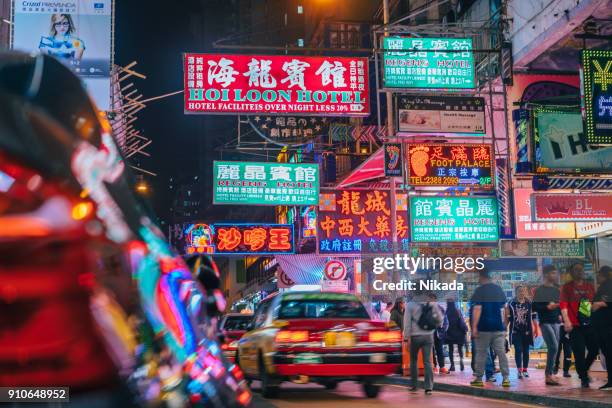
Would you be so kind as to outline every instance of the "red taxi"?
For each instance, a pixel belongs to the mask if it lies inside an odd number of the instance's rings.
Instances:
[[[284,381],[291,381],[300,383],[317,382],[332,390],[340,381],[353,380],[361,382],[367,397],[376,398],[381,387],[376,383],[379,378],[396,372],[401,362],[401,333],[399,329],[384,322],[372,321],[364,306],[358,298],[352,294],[321,292],[288,292],[270,297],[262,301],[255,313],[248,332],[238,341],[237,361],[247,377],[261,380],[261,389],[263,397],[273,397],[278,393],[279,385]]]
[[[229,361],[233,362],[235,358],[237,350],[238,340],[247,332],[247,328],[251,321],[253,316],[252,313],[231,313],[224,315],[219,324],[219,343],[220,341],[222,351]]]

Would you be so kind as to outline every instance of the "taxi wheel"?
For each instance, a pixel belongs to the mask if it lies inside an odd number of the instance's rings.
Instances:
[[[265,398],[273,398],[277,396],[279,391],[279,386],[271,377],[266,370],[264,361],[262,356],[260,354],[259,361],[259,377],[261,384],[261,395]]]
[[[363,384],[363,388],[364,392],[368,398],[376,398],[378,395],[380,391],[380,386],[372,383],[373,382],[364,382]]]

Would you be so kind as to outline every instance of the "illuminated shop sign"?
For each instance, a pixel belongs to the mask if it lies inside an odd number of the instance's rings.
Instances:
[[[214,240],[216,254],[244,254],[248,255],[257,254],[290,254],[295,252],[294,245],[294,230],[293,225],[275,224],[214,224],[215,235]]]
[[[584,97],[585,119],[586,139],[589,144],[600,145],[612,145],[612,51],[608,50],[582,50],[581,54],[582,60],[582,89]]]
[[[484,135],[485,131],[485,98],[475,97],[420,96],[401,95],[397,97],[398,131],[403,132],[436,133],[454,133]]]

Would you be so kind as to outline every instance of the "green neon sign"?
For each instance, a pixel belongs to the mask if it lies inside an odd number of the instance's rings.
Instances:
[[[471,39],[461,38],[402,38],[384,37],[383,42],[384,49],[394,51],[385,51],[383,55],[383,82],[385,87],[392,88],[436,88],[469,89],[475,88],[475,73]]]

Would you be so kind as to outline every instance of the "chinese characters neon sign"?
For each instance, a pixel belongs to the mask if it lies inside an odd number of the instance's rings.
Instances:
[[[225,162],[215,161],[213,165],[214,189],[213,200],[214,204],[280,205],[314,205],[318,204],[319,182],[319,164],[305,163],[276,163],[254,162]]]
[[[289,254],[294,253],[294,232],[293,225],[277,224],[214,224],[215,232],[215,253],[220,254]]]
[[[317,217],[317,228],[318,252],[322,254],[339,254],[382,253],[393,251],[393,239],[391,231],[391,204],[389,192],[380,190],[341,190],[333,192],[327,192],[320,195],[319,213]],[[398,194],[396,209],[396,227],[398,243],[405,249],[409,249],[406,194]]]
[[[493,197],[410,197],[411,219],[411,234],[413,242],[464,242],[497,241],[499,236],[497,199]]]
[[[280,56],[209,54],[184,54],[185,113],[226,113],[307,114],[326,116],[366,116],[370,113],[368,90],[368,58],[346,57]]]
[[[581,50],[583,75],[582,88],[584,96],[586,139],[588,144],[599,145],[612,145],[612,51],[606,50]]]
[[[407,151],[409,165],[408,170],[409,176],[408,181],[410,185],[419,186],[470,186],[485,189],[492,189],[494,185],[494,163],[491,145],[483,144],[408,144]]]

